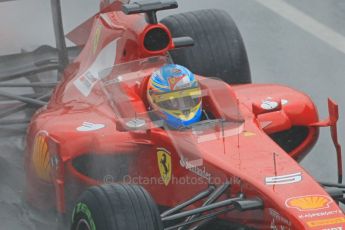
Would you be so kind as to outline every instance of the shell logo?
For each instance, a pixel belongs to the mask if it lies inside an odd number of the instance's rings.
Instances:
[[[33,149],[32,157],[33,167],[38,177],[39,178],[46,181],[50,181],[50,176],[51,168],[48,147],[48,145],[46,141],[46,136],[41,134],[40,134],[36,136],[34,144]]]
[[[305,196],[295,197],[287,199],[285,203],[287,207],[291,208],[295,208],[299,210],[300,211],[305,211],[322,209],[329,208],[329,206],[333,201],[329,197],[321,195],[307,195],[309,196]]]

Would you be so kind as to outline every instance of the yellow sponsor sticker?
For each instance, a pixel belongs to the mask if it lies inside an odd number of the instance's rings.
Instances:
[[[48,150],[48,146],[46,140],[46,136],[43,134],[38,134],[35,139],[34,145],[33,148],[32,157],[33,167],[38,177],[39,178],[46,181],[50,181],[50,174],[51,170],[50,159],[50,155]]]
[[[98,26],[96,29],[95,34],[93,40],[93,47],[92,52],[93,50],[93,54],[95,54],[98,48],[99,43],[102,30],[102,26]]]
[[[308,221],[307,224],[309,227],[315,227],[331,225],[336,224],[340,224],[345,223],[345,217],[340,217],[336,218],[324,219],[320,220]]]
[[[165,186],[169,185],[170,181],[171,181],[172,169],[171,155],[166,149],[162,148],[158,148],[157,151],[157,157],[160,174]]]
[[[244,131],[243,134],[245,137],[251,137],[256,135],[257,134],[249,131]]]

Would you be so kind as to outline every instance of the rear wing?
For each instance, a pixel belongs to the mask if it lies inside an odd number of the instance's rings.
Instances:
[[[126,4],[130,2],[129,0],[100,0],[100,11],[103,11],[104,10],[111,5],[116,2],[119,2],[123,4]]]
[[[129,2],[129,0],[100,0],[100,10],[94,15],[75,28],[66,35],[67,36],[65,37],[78,46],[84,46],[86,43],[91,32],[91,31],[93,24],[94,19],[98,14],[113,11],[117,9],[120,9],[122,5]]]

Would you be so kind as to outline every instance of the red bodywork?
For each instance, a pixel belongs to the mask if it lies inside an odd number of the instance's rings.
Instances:
[[[70,37],[78,43],[85,45],[80,55],[65,71],[61,82],[56,89],[48,105],[38,111],[33,118],[28,131],[27,140],[26,167],[28,179],[28,199],[34,205],[40,208],[55,208],[63,214],[82,191],[89,186],[107,182],[122,181],[108,172],[107,159],[118,158],[119,164],[110,166],[122,176],[133,178],[161,178],[159,158],[157,152],[163,148],[170,154],[172,178],[197,178],[199,183],[142,183],[159,205],[171,207],[188,199],[208,186],[207,180],[202,178],[181,164],[181,155],[176,151],[183,151],[191,157],[197,150],[202,161],[199,169],[219,184],[227,180],[231,183],[231,189],[223,198],[234,196],[240,192],[244,193],[247,198],[260,197],[264,202],[264,209],[244,212],[234,211],[221,217],[261,229],[268,229],[273,226],[284,227],[280,229],[342,229],[337,227],[345,226],[345,217],[336,203],[313,178],[298,163],[313,146],[318,136],[318,126],[331,124],[320,124],[315,106],[307,95],[287,87],[278,85],[260,85],[254,84],[226,86],[228,97],[220,97],[212,94],[204,103],[205,108],[211,110],[216,117],[222,114],[222,105],[231,98],[236,104],[242,125],[237,134],[192,146],[185,142],[188,131],[183,134],[154,127],[149,130],[137,132],[121,130],[121,118],[117,116],[104,93],[100,81],[85,79],[85,75],[119,64],[152,56],[166,55],[167,51],[174,48],[172,41],[165,49],[158,52],[150,52],[142,45],[146,32],[154,27],[161,28],[171,34],[163,24],[150,25],[145,22],[143,15],[126,15],[121,12],[119,2],[115,2],[96,15],[91,22],[84,24],[84,32],[90,30],[87,42],[80,38],[81,29],[71,32]],[[134,81],[127,84],[124,90],[131,99],[129,102],[116,104],[118,110],[129,113],[128,108],[134,108],[136,113],[146,113],[147,109],[145,80],[139,83]],[[306,135],[297,146],[289,152],[285,152],[272,138],[275,134],[292,129],[294,127],[304,127]],[[76,160],[85,155],[92,156],[97,176],[85,175],[82,168],[77,165]],[[79,131],[85,121],[101,127],[97,130]],[[269,110],[261,105],[266,101],[276,102],[278,106]],[[89,81],[84,91],[77,88],[75,81]],[[278,184],[280,176],[291,177],[292,182]],[[174,139],[183,150],[176,149],[176,143],[171,143],[171,133],[175,134]],[[205,80],[202,89],[207,89],[212,82]],[[150,72],[142,74],[149,76]]]

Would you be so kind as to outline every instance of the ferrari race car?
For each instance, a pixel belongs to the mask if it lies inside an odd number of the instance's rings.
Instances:
[[[42,210],[54,209],[67,220],[73,230],[136,230],[216,229],[343,229],[345,225],[345,216],[338,204],[344,202],[342,179],[341,149],[337,137],[338,106],[329,98],[329,119],[319,120],[317,108],[307,95],[285,86],[266,84],[252,84],[247,55],[240,33],[230,16],[222,10],[204,10],[168,16],[158,23],[156,11],[178,8],[175,0],[117,1],[102,1],[100,11],[66,36],[78,46],[73,48],[67,48],[64,40],[59,1],[52,1],[57,43],[57,50],[42,47],[34,52],[39,59],[35,65],[9,73],[2,71],[1,80],[57,69],[60,73],[59,81],[47,103],[50,93],[24,96],[15,96],[9,93],[2,93],[1,97],[8,97],[39,108],[34,114],[27,131],[27,144],[25,158],[27,182],[26,198],[31,205]],[[168,126],[147,101],[147,82],[154,71],[169,63],[176,63],[186,67],[195,73],[201,89],[200,93],[192,95],[195,100],[202,101],[202,115],[200,121],[176,129]],[[298,164],[311,149],[317,140],[320,127],[330,127],[338,159],[338,183],[318,182]],[[33,82],[32,78],[30,83],[1,83],[5,86],[53,87],[50,82]],[[1,117],[25,108],[24,104],[2,111]]]

